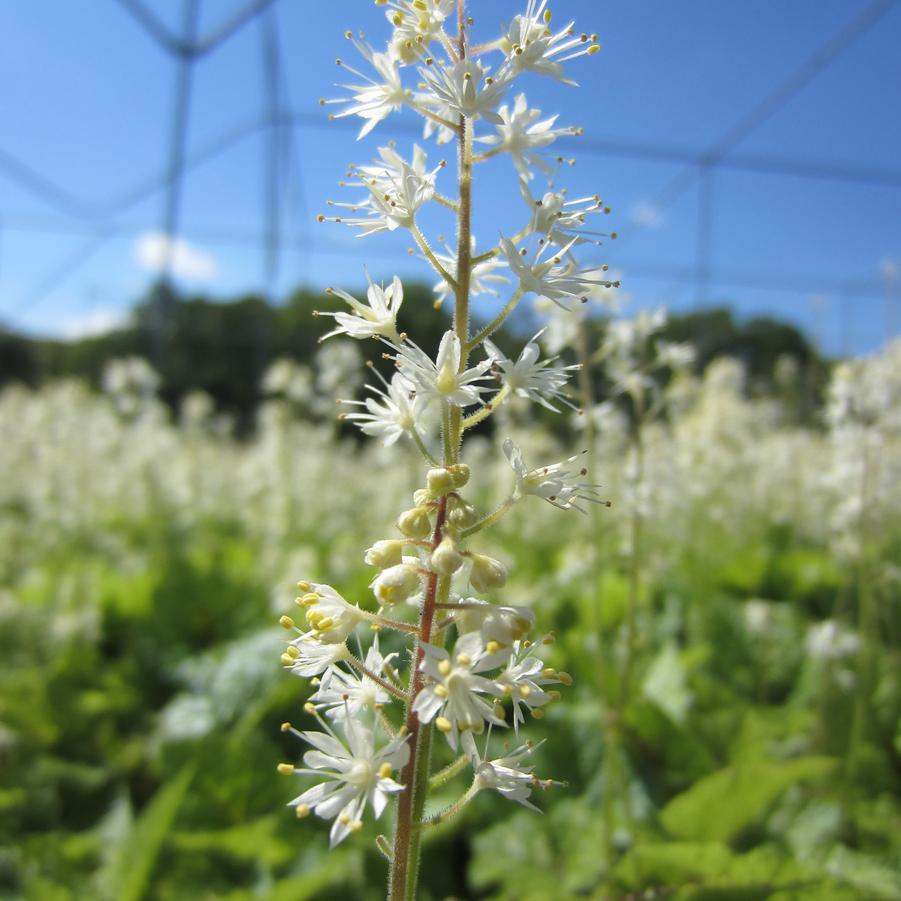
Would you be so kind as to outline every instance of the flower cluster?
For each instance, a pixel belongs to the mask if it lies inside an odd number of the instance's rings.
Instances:
[[[283,763],[281,771],[324,779],[291,801],[297,812],[332,819],[332,845],[359,829],[367,806],[378,817],[392,794],[399,798],[391,865],[392,897],[409,897],[413,831],[432,823],[426,808],[431,737],[436,731],[471,769],[473,782],[459,804],[485,788],[528,806],[532,788],[554,784],[533,775],[531,743],[496,759],[477,751],[473,737],[540,719],[572,679],[545,659],[554,636],[529,639],[535,615],[525,606],[503,606],[493,599],[509,575],[505,564],[473,546],[483,531],[533,495],[564,511],[602,500],[575,458],[529,470],[512,440],[503,446],[512,471],[508,498],[495,510],[480,510],[464,493],[473,474],[462,458],[463,437],[514,395],[558,412],[561,404],[574,409],[566,388],[577,366],[564,366],[541,354],[536,334],[515,358],[508,358],[491,339],[525,296],[544,298],[568,310],[614,285],[603,266],[584,267],[574,256],[579,246],[613,236],[586,227],[588,216],[610,212],[598,196],[570,200],[564,190],[531,193],[536,176],[554,179],[558,162],[543,155],[559,137],[580,134],[580,129],[556,127],[556,116],[544,117],[513,84],[527,74],[546,76],[571,85],[564,64],[599,51],[595,36],[575,31],[572,24],[553,30],[546,1],[529,3],[496,40],[475,44],[461,4],[443,0],[387,0],[384,5],[392,31],[383,52],[347,32],[371,70],[367,75],[338,63],[357,78],[337,115],[361,117],[364,135],[394,111],[404,107],[423,116],[425,140],[459,143],[458,196],[452,199],[441,185],[448,164],[415,143],[408,159],[393,144],[381,148],[376,163],[349,166],[346,186],[361,191],[354,200],[330,202],[337,215],[318,218],[343,223],[365,237],[404,228],[437,276],[437,303],[454,298],[454,319],[434,353],[416,343],[399,325],[404,289],[396,276],[387,288],[370,282],[366,302],[340,289],[330,291],[347,309],[321,312],[335,321],[328,335],[380,341],[394,371],[389,377],[370,366],[380,384],[342,416],[388,446],[407,439],[428,467],[422,485],[396,521],[396,533],[374,541],[362,557],[375,570],[368,600],[351,604],[329,585],[302,581],[297,603],[306,617],[303,629],[286,615],[281,624],[294,634],[281,659],[289,671],[314,680],[315,690],[306,707],[325,732],[304,732],[284,727],[309,745],[302,768]],[[472,232],[472,170],[477,163],[507,154],[524,204],[520,224],[477,255]],[[459,246],[438,254],[421,226],[420,210],[437,203],[456,214]],[[471,327],[470,300],[507,292],[501,311],[482,328]],[[364,627],[377,635],[364,654],[360,632]],[[403,639],[414,642],[410,654],[396,650]],[[457,10],[456,32],[448,33]]]

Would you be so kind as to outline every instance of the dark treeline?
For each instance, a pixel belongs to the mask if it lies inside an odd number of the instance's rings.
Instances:
[[[186,393],[199,389],[211,395],[220,410],[234,414],[242,427],[250,424],[259,401],[261,376],[272,361],[284,356],[308,362],[332,320],[313,317],[313,310],[337,309],[338,302],[332,297],[305,289],[294,292],[286,301],[276,306],[253,294],[225,302],[198,296],[179,296],[166,284],[158,284],[138,306],[128,326],[96,337],[72,341],[33,339],[0,328],[0,386],[16,381],[35,387],[51,379],[75,376],[99,386],[105,365],[113,358],[136,355],[146,358],[161,375],[161,397],[174,408]],[[714,358],[725,354],[739,358],[747,368],[751,390],[761,393],[784,392],[777,379],[777,360],[788,354],[799,366],[796,397],[790,399],[803,420],[815,410],[829,367],[798,329],[781,321],[761,318],[738,322],[727,308],[718,308],[671,317],[661,336],[670,340],[690,342],[696,349],[699,372]],[[427,285],[408,284],[398,324],[426,347],[435,347],[448,324],[448,314],[433,307],[433,296]],[[496,340],[508,353],[527,336],[528,323],[515,321]],[[589,320],[589,344],[596,347],[603,337],[604,318]],[[371,343],[371,357],[379,363],[380,347]],[[597,396],[603,397],[604,384],[598,375]]]

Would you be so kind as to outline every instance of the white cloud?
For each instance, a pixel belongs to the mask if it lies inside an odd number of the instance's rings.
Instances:
[[[168,266],[169,270],[175,277],[197,282],[211,282],[217,277],[219,269],[216,259],[210,254],[203,252],[182,239],[177,238],[173,241],[165,234],[158,232],[145,232],[138,237],[134,245],[135,259],[139,266],[149,272],[160,273]]]
[[[643,227],[652,228],[657,228],[662,224],[663,218],[663,214],[661,209],[650,201],[643,200],[639,202],[632,208],[631,215],[631,221],[635,224]]]
[[[59,333],[65,340],[75,340],[102,335],[125,325],[129,316],[128,311],[109,309],[96,309],[85,313],[76,315],[66,319],[59,323]]]

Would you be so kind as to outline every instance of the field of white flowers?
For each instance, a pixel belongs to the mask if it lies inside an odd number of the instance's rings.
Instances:
[[[514,475],[500,445],[511,436],[533,467],[584,448],[588,477],[612,505],[569,514],[537,502],[493,531],[488,551],[511,567],[504,602],[533,608],[557,639],[543,648],[549,666],[571,673],[574,685],[531,726],[537,773],[563,783],[532,793],[543,817],[490,793],[426,836],[422,898],[508,898],[901,899],[901,342],[870,359],[838,364],[818,423],[801,428],[786,402],[749,395],[741,365],[723,357],[693,376],[683,349],[653,345],[653,319],[619,321],[603,361],[615,393],[565,423],[565,442],[514,401],[467,448],[478,505],[488,512],[509,495]],[[311,369],[285,361],[271,368],[255,434],[240,442],[204,395],[189,396],[175,419],[157,399],[155,375],[141,360],[121,360],[109,368],[103,394],[74,381],[0,394],[0,897],[30,899],[365,899],[382,897],[383,869],[370,823],[359,840],[328,854],[325,832],[285,809],[296,788],[273,776],[277,763],[294,750],[278,725],[292,709],[302,716],[301,682],[283,672],[284,633],[277,624],[300,577],[327,580],[365,605],[371,576],[359,551],[381,537],[422,476],[411,449],[407,468],[377,442],[362,442],[335,418],[335,399],[356,392],[364,374],[354,348],[325,345]],[[650,376],[659,360],[670,376],[659,383]],[[780,376],[788,387],[796,376],[788,360]]]

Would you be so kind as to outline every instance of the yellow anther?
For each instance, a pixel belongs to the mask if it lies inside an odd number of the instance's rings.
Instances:
[[[457,662],[462,666],[469,666],[471,663],[471,659],[468,654],[462,653],[456,656]]]
[[[362,821],[358,820],[348,823],[350,831],[355,833],[360,831],[362,829],[363,825]]]
[[[310,807],[306,804],[299,804],[295,809],[296,816],[298,819],[302,819],[310,815]]]
[[[573,679],[569,672],[561,671],[556,674],[557,679],[565,686],[570,687],[573,683]]]
[[[298,590],[303,593],[307,593],[311,590],[312,586],[309,582],[305,581],[298,581],[296,586]]]
[[[439,672],[442,676],[446,676],[450,673],[451,669],[451,665],[449,660],[442,660],[438,665]]]
[[[321,223],[324,222],[326,217],[322,214],[317,214],[316,218],[317,222]]]
[[[542,676],[545,678],[553,678],[557,675],[557,671],[553,667],[548,667],[542,670]]]
[[[390,763],[385,762],[379,767],[378,774],[380,778],[389,778],[392,773],[392,767]]]
[[[280,727],[281,732],[287,732],[291,730],[292,726],[290,722],[283,722]]]
[[[559,700],[561,696],[560,692],[556,690],[553,690],[547,693],[552,701]]]
[[[286,615],[282,615],[279,620],[279,624],[284,628],[288,630],[293,629],[295,625],[294,620],[290,617]]]
[[[552,12],[550,9],[546,9],[544,13],[543,18],[545,23],[549,23],[552,19]]]
[[[326,631],[334,625],[334,618],[326,616],[321,616],[318,620],[316,627],[317,630],[322,631]]]
[[[435,695],[443,699],[447,698],[449,693],[448,690],[444,685],[439,684],[435,686],[434,691]]]
[[[496,654],[500,648],[499,642],[493,640],[486,643],[486,652],[490,655]]]
[[[403,24],[404,18],[403,14],[397,11],[392,18],[392,21],[395,26],[399,26]]]
[[[404,723],[398,731],[398,736],[403,737],[407,735],[409,731],[408,727]]]
[[[531,694],[531,688],[527,685],[519,686],[518,691],[522,698],[528,698]]]
[[[503,694],[509,696],[512,692],[512,686],[508,684],[504,684],[502,687]]]
[[[284,653],[280,656],[280,660],[283,666],[293,666],[295,659],[286,653]]]
[[[588,47],[587,52],[590,56],[600,51],[600,45],[595,43]]]
[[[505,720],[505,711],[504,707],[500,704],[495,704],[494,709],[494,713],[497,718],[501,720]]]
[[[435,721],[436,728],[443,733],[449,733],[452,729],[452,724],[446,717],[440,716]]]
[[[315,715],[316,711],[315,705],[309,701],[304,704],[304,708],[305,712],[311,715]]]
[[[544,716],[544,712],[541,708],[536,708],[531,711],[533,718],[538,719],[542,719]]]
[[[350,40],[353,36],[352,31],[348,30],[346,31],[345,32],[345,37]]]
[[[293,659],[297,659],[300,655],[298,648],[293,645],[290,645],[286,647],[285,653]]]
[[[316,593],[307,593],[300,598],[300,606],[309,607],[314,605],[319,602],[320,596]]]
[[[338,822],[342,825],[349,826],[351,822],[351,819],[349,815],[345,813],[341,813],[338,818]]]
[[[294,765],[289,763],[279,763],[277,767],[277,772],[282,775],[292,775],[294,772]]]

